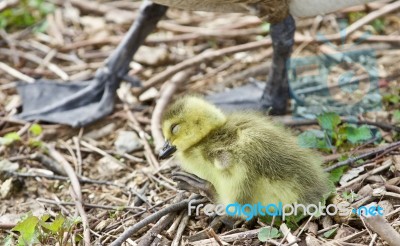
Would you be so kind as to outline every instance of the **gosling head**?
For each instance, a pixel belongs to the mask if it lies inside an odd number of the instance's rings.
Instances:
[[[162,131],[165,139],[165,143],[159,155],[159,159],[165,159],[172,155],[176,150],[180,151],[184,151],[197,143],[213,130],[225,124],[226,120],[226,116],[215,106],[198,97],[190,96],[186,96],[174,102],[164,113],[162,120]]]

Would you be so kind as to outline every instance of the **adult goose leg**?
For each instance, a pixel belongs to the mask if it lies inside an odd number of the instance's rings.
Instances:
[[[289,97],[289,88],[287,71],[294,42],[295,24],[293,17],[289,15],[281,22],[272,25],[271,30],[271,36],[273,48],[273,55],[272,64],[267,83],[261,98],[261,109],[266,110],[271,109],[270,114],[286,114],[286,108]]]
[[[244,86],[230,90],[230,91],[219,93],[208,96],[208,99],[219,106],[228,110],[239,109],[253,109],[265,111],[270,110],[270,113],[275,114],[285,114],[289,92],[287,70],[294,41],[295,26],[295,22],[292,16],[289,15],[282,21],[275,24],[271,24],[271,32],[270,32],[273,48],[273,54],[272,63],[266,85],[263,90],[260,83],[250,83]]]
[[[32,84],[19,84],[18,89],[21,96],[23,105],[23,112],[16,117],[26,120],[39,120],[49,122],[60,123],[70,125],[75,127],[86,125],[107,115],[112,112],[117,88],[121,80],[132,80],[126,77],[126,75],[129,69],[129,65],[134,55],[145,39],[155,28],[157,23],[164,15],[168,7],[150,2],[146,0],[142,5],[137,19],[132,25],[123,40],[112,54],[106,61],[105,66],[99,69],[93,79],[88,81],[74,81],[66,83],[57,83],[47,80],[39,80]]]

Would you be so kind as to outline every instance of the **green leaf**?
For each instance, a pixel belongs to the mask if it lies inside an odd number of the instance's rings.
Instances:
[[[362,12],[352,12],[350,13],[349,14],[349,19],[350,23],[352,23],[360,19],[366,15],[366,13]]]
[[[279,231],[275,228],[268,228],[264,227],[263,229],[262,227],[258,235],[258,239],[262,242],[266,242],[269,239],[278,238],[280,235]]]
[[[346,153],[342,155],[338,158],[339,163],[340,162],[341,162],[346,160],[351,157],[348,155],[350,154],[346,154]]]
[[[360,127],[350,126],[352,125],[346,125],[348,126],[344,127],[344,134],[345,134],[348,141],[353,144],[362,142],[366,140],[368,140],[372,138],[372,134],[370,130],[367,126],[364,125]]]
[[[327,231],[323,234],[325,238],[331,238],[336,234],[338,227],[337,227],[335,228],[334,228],[330,230]]]
[[[325,133],[319,130],[309,130],[302,133],[298,136],[298,143],[301,147],[306,148],[314,148],[326,150],[331,149],[331,147],[328,142],[327,142],[325,137]]]
[[[39,140],[33,139],[29,139],[29,146],[33,147],[31,148],[39,147],[39,148],[43,146],[43,142]]]
[[[376,19],[372,22],[372,26],[378,34],[379,33],[381,33],[384,29],[385,31],[385,24],[383,19]]]
[[[301,147],[306,148],[315,148],[317,147],[318,139],[315,133],[310,131],[306,131],[302,133],[298,136],[298,143]]]
[[[322,129],[332,131],[341,123],[341,120],[339,116],[335,113],[325,113],[317,117],[318,122]]]
[[[34,125],[33,123],[29,129],[29,132],[34,136],[39,136],[42,132],[42,127],[38,124],[35,123]]]
[[[34,25],[46,19],[46,15],[54,11],[55,9],[54,4],[48,2],[43,0],[22,0],[14,7],[1,12],[0,13],[0,27],[8,30],[13,31],[17,29],[24,28]]]
[[[351,192],[347,191],[345,192],[343,192],[341,196],[349,202],[354,202],[354,201],[358,196],[358,194],[357,194],[352,191]]]
[[[9,145],[13,143],[13,142],[20,141],[21,138],[20,137],[18,133],[16,132],[11,132],[9,133],[8,133],[3,137],[0,138],[0,145]]]
[[[400,110],[395,110],[393,114],[393,118],[396,123],[400,123]]]
[[[335,183],[339,182],[344,173],[345,169],[347,168],[346,166],[342,166],[342,167],[337,168],[331,171],[329,176],[329,180],[334,183],[337,184]]]
[[[316,148],[320,147],[320,145],[319,141],[324,139],[324,132],[317,130],[309,130],[302,133],[298,136],[298,143],[301,147],[308,148]]]
[[[18,241],[19,245],[29,245],[33,244],[36,240],[37,239],[36,234],[36,226],[38,223],[39,219],[35,216],[34,216],[30,213],[27,218],[26,218],[18,223],[12,230],[13,231],[18,231],[20,234]]]
[[[393,94],[387,94],[383,96],[384,101],[394,104],[396,104],[400,102],[400,96]]]
[[[292,230],[294,231],[295,230],[300,226],[299,223],[302,220],[308,216],[306,215],[305,215],[303,210],[302,209],[298,209],[300,210],[297,210],[297,214],[291,215],[285,218],[285,222],[288,227]]]
[[[60,215],[57,215],[54,221],[49,223],[50,222],[46,222],[42,221],[41,220],[40,225],[43,227],[55,233],[60,231],[65,221],[65,217],[63,215],[59,214]]]
[[[51,216],[48,214],[43,214],[41,218],[40,219],[41,222],[46,222]]]

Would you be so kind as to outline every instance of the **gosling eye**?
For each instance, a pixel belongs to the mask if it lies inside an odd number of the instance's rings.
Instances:
[[[176,134],[179,132],[180,126],[179,124],[175,124],[171,126],[171,133],[175,135]]]

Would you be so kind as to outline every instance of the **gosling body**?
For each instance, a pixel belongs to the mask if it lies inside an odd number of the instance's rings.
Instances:
[[[200,98],[194,97],[186,97],[179,100],[168,109],[163,118],[163,133],[169,143],[177,148],[177,156],[183,169],[188,172],[208,181],[215,187],[217,203],[228,204],[237,202],[243,204],[254,204],[259,202],[265,204],[282,202],[284,204],[297,202],[303,204],[318,203],[328,190],[327,179],[320,165],[322,160],[312,151],[298,146],[296,138],[286,129],[273,123],[270,119],[259,113],[253,112],[239,112],[224,115],[219,109]]]

